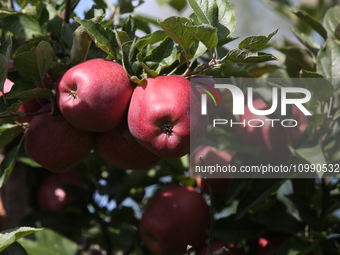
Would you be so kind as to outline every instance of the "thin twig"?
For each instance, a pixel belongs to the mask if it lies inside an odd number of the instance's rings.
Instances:
[[[208,255],[212,255],[213,253],[213,240],[214,222],[214,216],[213,212],[214,202],[213,196],[212,189],[209,179],[207,177],[207,172],[206,175],[204,178],[207,184],[209,192],[210,198],[210,219],[211,225],[210,223],[209,238],[208,249],[207,253]],[[204,157],[204,155],[200,155],[199,158],[202,166],[205,168]]]
[[[5,115],[0,115],[0,119],[14,117],[32,117],[40,115],[51,112],[51,110],[43,110],[45,111],[41,111],[32,113],[19,114],[13,113]]]
[[[190,73],[189,71],[185,76],[186,77],[191,76],[197,74],[203,74],[206,70],[207,69],[217,64],[213,61],[210,61],[209,63],[200,69],[197,70]]]

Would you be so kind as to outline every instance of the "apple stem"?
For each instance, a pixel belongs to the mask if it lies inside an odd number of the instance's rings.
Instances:
[[[206,175],[204,178],[207,184],[210,197],[210,222],[209,239],[208,246],[207,255],[213,255],[213,240],[214,222],[213,206],[214,208],[214,200],[213,196],[212,189],[209,179],[207,177],[207,172]],[[202,155],[199,156],[200,161],[203,168],[205,168],[204,157],[203,153]]]
[[[20,114],[12,113],[6,115],[2,115],[1,114],[0,119],[14,117],[32,117],[40,115],[51,112],[51,110],[45,110],[43,111],[31,113]]]

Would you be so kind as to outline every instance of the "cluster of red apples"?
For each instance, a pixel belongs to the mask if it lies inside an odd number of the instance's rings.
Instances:
[[[26,133],[25,148],[28,155],[38,163],[53,172],[66,172],[82,162],[92,150],[96,150],[105,161],[118,168],[125,169],[149,169],[162,158],[178,158],[188,153],[190,149],[190,128],[195,131],[195,137],[199,138],[203,136],[208,121],[201,117],[199,110],[199,91],[193,91],[188,80],[179,76],[161,76],[154,78],[148,78],[134,88],[127,74],[121,65],[112,61],[101,59],[94,59],[86,61],[71,68],[59,79],[56,88],[57,107],[60,112],[46,113],[33,117]],[[51,104],[46,104],[38,111],[47,111],[52,108]],[[197,113],[190,111],[190,103],[196,105]]]

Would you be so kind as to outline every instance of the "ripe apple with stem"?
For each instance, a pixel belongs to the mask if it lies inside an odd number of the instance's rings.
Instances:
[[[104,59],[92,59],[79,64],[71,68],[63,75],[58,84],[56,93],[58,105],[63,116],[74,126],[85,131],[102,132],[110,131],[121,123],[124,119],[126,115],[133,88],[128,76],[124,69],[120,64]]]
[[[151,151],[158,156],[166,158],[179,158],[190,152],[190,142],[194,143],[200,139],[205,133],[208,121],[206,116],[201,116],[200,109],[200,94],[197,89],[191,86],[189,81],[185,78],[180,76],[161,76],[154,78],[147,78],[135,88],[132,96],[128,113],[128,125],[131,133],[140,144]]]

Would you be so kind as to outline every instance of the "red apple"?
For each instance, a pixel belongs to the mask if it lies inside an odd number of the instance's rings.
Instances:
[[[219,151],[215,148],[210,146],[200,145],[191,153],[190,158],[190,170],[193,174],[196,166],[202,166],[199,158],[202,154],[204,157],[204,162],[205,166],[214,166],[218,165],[222,167],[223,166],[228,166],[232,159],[233,154],[229,152],[225,151]],[[211,184],[212,190],[214,196],[224,196],[228,193],[231,175],[230,173],[225,173],[223,178],[211,178],[208,176],[210,184]],[[208,187],[206,181],[202,178],[197,177],[196,180],[197,186],[204,192],[209,193]]]
[[[78,128],[86,131],[101,132],[110,131],[122,122],[126,115],[133,88],[127,74],[121,65],[112,61],[101,59],[92,59],[77,65],[67,71],[60,80],[57,86],[57,98],[60,109],[64,117],[73,125]]]
[[[53,172],[65,172],[71,169],[83,161],[94,146],[94,133],[83,131],[76,128],[69,124],[64,117],[60,116],[53,117],[50,112],[42,115],[34,116],[26,133],[25,144],[25,149],[27,153],[31,158],[44,167]],[[41,108],[42,111],[51,109],[51,105],[49,104]]]
[[[229,252],[225,254],[229,255],[245,255],[245,253],[241,250],[236,247],[232,244],[228,245],[226,244],[222,241],[218,240],[214,240],[213,243],[213,251],[217,251],[219,249],[223,247],[226,247],[229,251]],[[205,245],[204,247],[199,250],[196,254],[197,255],[206,255],[208,250],[208,245]]]
[[[42,181],[41,185],[38,192],[38,202],[39,208],[43,211],[60,212],[63,207],[68,204],[74,201],[76,199],[65,192],[62,188],[63,185],[72,185],[82,187],[83,185],[77,174],[71,171],[59,174],[53,174],[48,177]]]
[[[262,151],[260,154],[260,160],[264,163],[284,163],[288,158],[290,154],[288,146],[288,138],[286,134],[286,129],[287,129],[290,139],[292,145],[294,146],[300,135],[300,132],[295,128],[285,128],[281,125],[280,121],[275,121],[272,128],[272,121],[268,121],[268,119],[279,119],[273,114],[266,116],[253,114],[246,104],[244,115],[241,116],[240,122],[245,121],[246,126],[240,125],[238,127],[238,132],[243,133],[243,143],[247,145],[254,146],[262,146]],[[259,110],[268,109],[267,104],[261,99],[254,99],[253,104],[254,108]],[[260,126],[261,124],[260,119],[265,123],[262,127],[252,127],[248,125],[248,120],[255,120],[251,122],[251,126]]]
[[[96,148],[100,156],[107,162],[113,166],[118,168],[125,169],[134,169],[145,170],[149,169],[157,163],[160,159],[160,158],[139,144],[131,134],[128,128],[127,122],[123,121],[119,126],[112,130],[107,132],[101,132],[96,134]]]
[[[149,202],[141,220],[139,225],[139,229],[141,237],[146,246],[150,249],[153,254],[166,255],[182,254],[186,252],[187,245],[191,245],[195,250],[203,245],[207,235],[204,228],[209,224],[209,208],[204,199],[193,187],[183,186],[173,184],[164,187],[157,192]]]
[[[137,86],[132,96],[128,114],[128,124],[131,133],[141,145],[148,149],[158,156],[166,158],[178,158],[190,152],[190,138],[192,143],[199,140],[204,135],[207,125],[207,117],[200,114],[200,95],[196,88],[191,87],[189,81],[183,77],[177,76],[161,76],[154,78],[148,78],[142,83]]]

